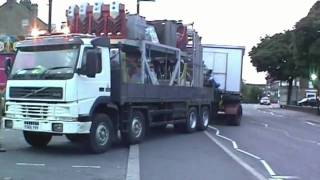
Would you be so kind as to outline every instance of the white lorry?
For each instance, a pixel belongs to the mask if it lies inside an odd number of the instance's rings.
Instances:
[[[94,153],[105,152],[113,143],[119,132],[126,143],[133,144],[141,142],[147,131],[153,127],[164,127],[168,124],[174,124],[175,129],[190,133],[207,128],[209,121],[217,111],[213,86],[204,86],[204,77],[201,40],[196,31],[180,24],[178,28],[171,29],[177,24],[171,21],[153,21],[149,23],[149,31],[152,24],[160,32],[165,29],[163,37],[159,36],[160,44],[144,37],[144,19],[138,16],[131,19],[140,23],[129,23],[124,9],[124,5],[115,3],[108,5],[98,3],[93,6],[73,6],[68,9],[68,24],[73,34],[66,34],[39,36],[17,43],[18,51],[13,65],[8,64],[7,68],[11,70],[6,88],[5,105],[4,128],[22,130],[26,140],[30,145],[40,147],[46,146],[54,135],[65,135],[70,141],[86,143],[89,150]],[[241,107],[239,99],[232,101],[225,101],[224,107],[226,114],[236,117],[229,121],[239,126],[241,117]],[[220,87],[226,87],[226,91],[221,90],[221,95],[228,94],[229,81]],[[178,32],[179,36],[175,42],[169,37],[175,37]],[[109,18],[117,22],[110,26]],[[234,92],[238,98],[238,89],[233,88]],[[228,58],[228,63],[236,60]],[[138,29],[142,27],[143,33]]]
[[[229,46],[223,45],[203,44],[203,59],[206,71],[211,70],[212,75],[216,82],[220,86],[215,90],[214,112],[219,113],[232,118],[233,120],[229,122],[234,125],[240,125],[242,113],[241,101],[241,88],[242,72],[243,58],[245,51],[245,47],[241,46]]]

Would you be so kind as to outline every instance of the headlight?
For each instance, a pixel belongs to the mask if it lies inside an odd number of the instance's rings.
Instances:
[[[21,113],[22,111],[22,106],[20,105],[12,104],[10,105],[6,105],[6,109],[5,114],[6,112],[5,116],[9,118],[22,118],[22,115],[18,115],[17,113]]]
[[[13,114],[5,114],[5,117],[10,118],[15,118],[15,115]]]
[[[17,112],[21,112],[22,108],[22,106],[20,105],[13,104],[11,105],[7,105],[6,107],[6,111],[13,113]]]

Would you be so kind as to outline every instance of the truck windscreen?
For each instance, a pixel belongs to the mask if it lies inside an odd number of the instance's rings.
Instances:
[[[53,46],[31,47],[26,47],[19,49],[13,66],[11,72],[9,79],[29,80],[52,79],[69,79],[73,77],[73,76],[77,61],[79,52],[79,46],[74,45],[68,46],[58,45],[60,46]]]

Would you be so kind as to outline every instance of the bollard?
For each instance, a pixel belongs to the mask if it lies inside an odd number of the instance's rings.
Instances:
[[[6,152],[6,149],[2,147],[2,143],[0,141],[0,152]]]
[[[0,152],[6,152],[6,149],[2,147],[1,141],[0,143]]]
[[[0,152],[6,152],[6,150],[3,146],[2,144],[3,140],[3,136],[2,138],[1,135],[3,135],[2,130],[3,132],[2,123],[2,118],[0,118],[0,148]]]

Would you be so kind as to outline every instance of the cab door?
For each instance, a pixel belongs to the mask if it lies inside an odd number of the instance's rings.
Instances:
[[[79,60],[78,66],[80,67],[80,71],[78,78],[78,97],[79,103],[85,104],[84,106],[80,106],[80,112],[89,112],[91,108],[97,99],[107,98],[110,97],[111,86],[110,75],[111,75],[110,70],[109,49],[104,47],[95,47],[97,48],[89,47],[84,47],[83,51],[82,56]],[[87,54],[88,50],[93,50],[96,52],[97,64],[96,73],[95,77],[89,77],[84,73],[86,70],[86,63],[90,63],[90,59],[87,59]]]

